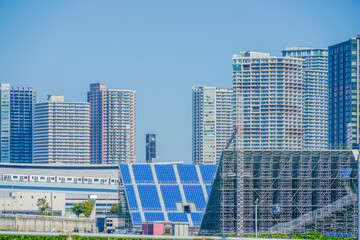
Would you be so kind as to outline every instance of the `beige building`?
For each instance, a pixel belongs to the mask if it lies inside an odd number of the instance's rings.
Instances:
[[[0,192],[0,199],[1,213],[4,214],[8,213],[9,214],[35,214],[40,211],[38,205],[37,207],[37,202],[39,198],[44,198],[49,203],[50,209],[47,210],[55,215],[60,216],[65,216],[65,194],[59,193],[49,193],[27,192]]]

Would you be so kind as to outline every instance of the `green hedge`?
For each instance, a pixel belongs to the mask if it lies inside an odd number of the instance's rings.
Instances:
[[[258,235],[258,238],[270,238],[285,239],[283,238],[292,239],[314,239],[337,240],[356,240],[356,238],[346,237],[331,237],[325,236],[317,232],[309,232],[311,233],[295,234],[290,235],[284,234],[266,234]],[[35,240],[33,239],[40,240],[66,240],[67,236],[38,236],[24,235],[26,236],[20,235],[0,235],[0,240]],[[117,240],[123,239],[126,240],[145,240],[147,239],[127,238],[117,238],[109,237],[108,235],[104,235],[104,237],[81,237],[77,236],[71,237],[75,240]],[[250,237],[254,238],[256,235],[249,235],[245,237]],[[155,238],[150,240],[156,240]],[[171,239],[171,237],[168,238]]]
[[[276,233],[272,234],[264,234],[258,235],[258,238],[266,238],[289,239],[316,239],[335,240],[354,240],[358,238],[346,237],[332,237],[326,236],[320,233],[316,232],[309,232],[311,233],[291,234],[293,235],[284,234],[280,234]],[[255,237],[255,233],[254,235],[249,235],[245,237],[248,237],[254,238]]]
[[[21,235],[0,235],[0,240],[35,240],[33,239],[40,240],[66,240],[67,237],[65,236],[41,236]],[[109,237],[108,235],[104,235],[104,237],[88,237],[72,236],[73,240],[103,240],[101,239],[108,240],[121,240],[119,239],[128,240],[145,240],[147,239],[127,238],[119,238]],[[157,240],[155,239],[150,239],[153,240]]]
[[[66,240],[67,237],[59,236],[40,236],[22,235],[0,235],[0,239],[3,240],[35,240],[33,239],[42,240]]]

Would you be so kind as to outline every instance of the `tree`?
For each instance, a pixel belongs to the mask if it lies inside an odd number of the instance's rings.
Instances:
[[[120,213],[120,209],[117,203],[113,203],[115,204],[112,204],[110,211],[110,213],[115,214],[119,214]]]
[[[84,207],[83,203],[74,203],[71,209],[71,211],[79,217],[80,214],[84,212]]]
[[[49,203],[45,200],[47,199],[41,198],[39,198],[37,202],[37,206],[38,206],[40,211],[36,214],[39,215],[51,215],[46,212],[46,209],[47,211],[50,207]]]
[[[88,201],[85,201],[83,202],[84,210],[83,212],[86,217],[89,217],[91,214],[94,208],[94,206],[92,202]]]
[[[74,203],[72,209],[71,207],[71,211],[79,217],[79,215],[83,213],[86,217],[89,217],[91,214],[94,208],[94,206],[92,202],[88,201],[85,201],[81,203]]]

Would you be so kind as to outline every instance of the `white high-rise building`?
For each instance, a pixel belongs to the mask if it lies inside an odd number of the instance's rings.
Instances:
[[[303,131],[302,120],[303,116],[302,97],[303,88],[302,65],[302,59],[289,57],[276,57],[266,53],[246,51],[238,55],[233,55],[233,85],[234,95],[240,103],[242,109],[238,115],[236,113],[237,123],[240,123],[241,137],[242,140],[236,142],[241,144],[243,149],[301,149],[303,144]]]
[[[316,49],[305,47],[290,47],[282,51],[282,57],[294,57],[304,59],[303,64],[303,81],[304,85],[303,90],[303,135],[304,133],[303,146],[304,149],[326,149],[328,145],[328,49]]]
[[[193,86],[193,122],[192,127],[193,131],[192,144],[192,158],[194,164],[216,164],[220,158],[222,152],[226,144],[230,138],[233,130],[233,116],[232,118],[233,109],[232,100],[233,92],[231,88],[223,88],[203,86]]]
[[[0,86],[0,111],[1,115],[0,120],[0,162],[10,162],[10,84],[6,83],[1,83]]]
[[[90,163],[90,110],[89,103],[83,102],[65,102],[63,96],[55,95],[48,95],[48,101],[39,102],[35,104],[34,131],[34,163],[47,163],[52,164],[56,163],[79,164]]]
[[[131,163],[135,163],[135,146],[136,142],[135,137],[135,133],[136,129],[135,124],[136,119],[135,98],[136,91],[130,90],[124,90],[106,89],[106,83],[95,83],[90,85],[90,91],[88,91],[88,101],[90,105],[90,109],[91,119],[90,123],[91,129],[91,164],[108,164]]]

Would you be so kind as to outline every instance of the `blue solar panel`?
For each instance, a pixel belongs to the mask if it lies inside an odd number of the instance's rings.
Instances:
[[[208,196],[210,197],[211,189],[212,189],[212,185],[206,185],[206,188]]]
[[[177,202],[182,202],[182,199],[179,187],[178,185],[160,185],[160,187],[164,202],[166,210],[177,210],[176,203]]]
[[[161,212],[144,212],[146,221],[150,222],[153,221],[165,221],[164,214]]]
[[[194,225],[197,226],[199,226],[201,223],[202,218],[203,214],[204,213],[191,213],[191,217]]]
[[[138,212],[132,212],[131,215],[132,213],[133,224],[136,225],[142,225],[142,223],[141,214]]]
[[[137,185],[141,202],[143,210],[162,210],[161,207],[159,199],[157,190],[155,185]]]
[[[129,203],[129,206],[131,210],[138,210],[138,205],[136,199],[136,197],[133,185],[125,185],[125,189],[127,198]]]
[[[197,210],[204,210],[206,205],[206,203],[205,198],[202,189],[203,188],[199,185],[183,185],[184,190],[187,202],[194,202]]]
[[[154,179],[152,174],[151,165],[149,164],[133,164],[132,166],[135,179],[136,183],[154,183]]]
[[[199,183],[199,179],[197,173],[195,165],[188,165],[185,164],[181,165],[177,165],[178,170],[181,182],[184,183]]]
[[[217,167],[217,165],[199,165],[199,166],[204,183],[212,183]]]
[[[188,218],[186,213],[182,212],[178,212],[176,213],[168,213],[168,215],[169,221],[174,222],[188,222]]]
[[[168,165],[156,164],[155,167],[155,169],[159,184],[160,183],[175,183],[177,182],[175,174],[173,167],[173,165]]]
[[[129,166],[125,164],[120,164],[120,169],[122,178],[124,183],[132,183],[131,175],[130,174],[129,170]]]

